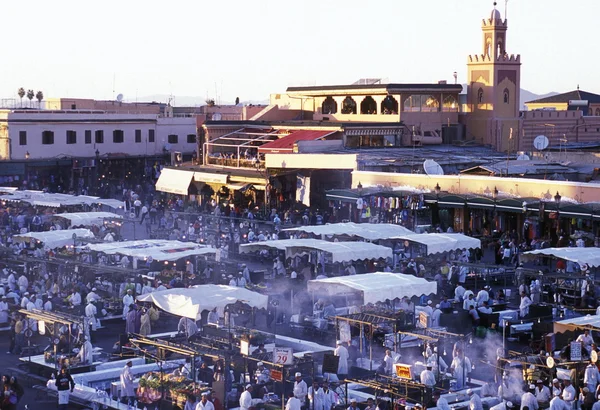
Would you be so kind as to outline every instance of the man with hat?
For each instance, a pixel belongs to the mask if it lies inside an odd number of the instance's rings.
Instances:
[[[551,388],[553,397],[554,396],[561,396],[562,392],[562,388],[559,379],[555,378],[552,381],[552,386]]]
[[[215,410],[215,408],[213,404],[209,399],[210,391],[206,391],[201,394],[201,400],[196,406],[195,410]]]
[[[30,293],[26,291],[26,292],[23,293],[23,296],[20,303],[21,307],[21,308],[26,309],[29,302],[29,299]]]
[[[242,288],[246,286],[247,283],[245,278],[244,277],[242,272],[240,270],[238,273],[237,282],[237,286]]]
[[[573,408],[574,404],[575,404],[577,399],[577,395],[575,390],[573,386],[571,384],[571,380],[569,379],[565,379],[564,381],[563,379],[564,387],[562,394],[562,398],[569,408]]]
[[[0,301],[0,323],[8,323],[9,321],[8,313],[9,311],[9,307],[7,301],[7,297],[3,295]]]
[[[241,395],[239,401],[240,406],[240,410],[249,410],[252,406],[252,394],[251,394],[253,389],[252,385],[248,384],[248,386],[247,384],[245,390]]]
[[[229,282],[228,285],[232,287],[237,287],[237,281],[234,277],[233,275],[228,275]]]
[[[551,394],[550,389],[546,386],[544,385],[542,380],[537,380],[536,386],[535,393],[534,392],[537,401],[540,406],[547,407],[551,399]]]
[[[421,383],[429,388],[433,388],[434,387],[436,383],[435,376],[432,370],[432,366],[431,365],[427,365],[425,370],[422,371],[420,375],[420,381]]]
[[[553,394],[553,398],[550,402],[549,410],[571,410],[571,407],[567,405],[561,397],[559,391],[554,391]]]
[[[134,378],[131,370],[132,364],[131,360],[126,363],[126,364],[122,370],[121,369],[120,377],[121,397],[127,399],[128,405],[132,405],[135,398]]]
[[[433,304],[432,300],[428,300],[427,303],[427,304],[423,309],[424,313],[425,311],[429,317],[431,317],[433,313],[432,302]]]
[[[349,356],[348,351],[343,345],[342,340],[337,340],[336,344],[337,346],[334,351],[334,355],[339,357],[338,368],[337,374],[342,380],[346,377],[348,373],[348,360]]]
[[[256,383],[262,385],[267,384],[270,380],[270,370],[265,367],[263,362],[262,361],[257,363],[257,369],[255,372]]]
[[[526,392],[522,394],[521,401],[521,410],[522,410],[526,407],[530,410],[538,410],[539,406],[537,401],[536,398],[533,393],[535,390],[535,385],[531,384],[530,386],[529,384],[529,391]]]
[[[435,390],[433,394],[434,402],[435,400],[437,409],[442,410],[450,410],[450,407],[446,398],[441,397],[441,393],[440,390]]]
[[[59,374],[56,379],[55,384],[58,394],[58,408],[66,410],[68,407],[70,393],[72,393],[75,387],[75,383],[72,377],[68,372],[67,367],[63,366],[61,369]]]
[[[440,318],[442,313],[440,304],[436,304],[435,308],[433,311],[431,318],[431,326],[434,327],[439,327],[440,325]]]
[[[296,397],[295,397],[293,392],[292,392],[288,394],[288,399],[285,406],[285,410],[300,410],[301,408],[301,404],[300,400]]]
[[[587,386],[591,393],[596,391],[596,387],[600,378],[600,374],[596,365],[591,361],[587,366],[585,370],[584,377],[584,382]]]
[[[127,319],[127,315],[130,311],[129,306],[134,303],[134,299],[132,293],[132,289],[127,289],[126,293],[123,298],[122,300],[123,304],[123,319],[125,320]]]
[[[353,399],[350,400],[350,406],[346,409],[349,410],[358,410],[357,400],[353,398]]]
[[[313,383],[311,387],[308,388],[307,396],[309,400],[309,410],[323,410],[324,399],[323,396],[323,390],[321,389],[317,380],[313,378]]]
[[[302,408],[305,404],[305,400],[308,392],[307,383],[302,379],[302,374],[299,372],[295,372],[295,379],[293,391],[294,396],[300,401]]]
[[[92,302],[93,303],[100,299],[99,295],[95,292],[97,292],[97,289],[94,287],[86,296],[86,302],[88,303]]]

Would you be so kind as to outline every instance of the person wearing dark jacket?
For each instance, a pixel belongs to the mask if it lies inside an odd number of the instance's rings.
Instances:
[[[20,401],[24,394],[24,389],[18,382],[16,377],[12,376],[10,379],[10,383],[9,384],[12,391],[16,394],[17,398],[17,402],[21,402]]]
[[[68,409],[69,397],[70,393],[72,393],[75,387],[75,383],[72,377],[68,372],[66,367],[62,367],[60,372],[56,379],[56,385],[58,393],[58,405],[59,409]]]

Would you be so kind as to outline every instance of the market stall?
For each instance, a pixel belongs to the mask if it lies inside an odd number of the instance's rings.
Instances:
[[[600,266],[600,248],[594,247],[586,247],[588,248],[580,247],[567,248],[551,248],[541,249],[525,252],[521,256],[521,260],[531,260],[543,256],[561,259],[577,263],[581,266],[586,265],[589,267],[596,267]]]
[[[386,259],[392,257],[392,249],[387,247],[365,242],[330,242],[322,240],[312,239],[290,239],[286,240],[267,241],[244,244],[240,245],[240,253],[247,253],[259,251],[265,249],[274,249],[284,251],[287,257],[292,257],[313,251],[322,252],[330,256],[330,261],[334,263],[368,259]]]
[[[189,288],[179,288],[153,292],[148,294],[138,296],[137,300],[141,302],[151,302],[155,304],[160,308],[169,313],[179,316],[187,317],[194,320],[200,320],[202,311],[217,308],[217,310],[223,311],[227,305],[243,302],[253,308],[262,309],[266,309],[269,297],[243,288],[220,285],[209,284],[196,286]]]
[[[75,195],[56,193],[50,193],[41,191],[29,190],[17,190],[0,196],[1,201],[26,203],[33,206],[58,208],[63,207],[90,206],[98,205],[107,207],[116,210],[124,208],[124,202],[113,199],[105,199],[93,196],[81,195]]]
[[[426,248],[425,255],[430,255],[466,249],[476,249],[481,248],[481,243],[480,239],[475,238],[458,233],[442,233],[420,234],[412,233],[408,235],[400,235],[389,239],[403,240],[422,245]]]
[[[363,305],[371,303],[383,302],[387,300],[391,301],[407,297],[435,294],[437,290],[437,286],[436,282],[430,282],[424,279],[409,275],[398,274],[386,272],[377,272],[375,273],[337,277],[313,280],[308,281],[308,291],[315,293],[322,293],[330,295],[335,295],[353,293],[357,293],[361,296]]]
[[[192,256],[213,255],[216,253],[216,249],[190,242],[184,242],[173,240],[150,239],[144,240],[117,242],[111,242],[95,244],[88,244],[85,248],[95,252],[100,252],[109,255],[120,255],[134,258],[138,260],[173,261]]]
[[[82,226],[89,227],[93,225],[102,226],[104,222],[105,218],[118,219],[122,219],[122,216],[111,212],[77,212],[75,213],[62,213],[53,215],[53,219],[57,220],[66,226],[64,228],[69,228],[72,226]]]
[[[21,234],[13,235],[13,242],[22,242],[30,244],[33,243],[37,244],[41,243],[45,247],[51,249],[60,248],[68,245],[75,246],[75,241],[77,240],[94,239],[95,237],[92,231],[85,229],[71,229],[67,230],[60,230],[40,232],[32,232]]]
[[[371,241],[386,239],[403,235],[415,234],[412,231],[400,225],[383,223],[378,224],[370,223],[364,223],[360,224],[349,222],[347,223],[340,223],[321,225],[310,225],[284,229],[283,231],[298,232],[303,232],[323,236],[348,236],[360,238]]]

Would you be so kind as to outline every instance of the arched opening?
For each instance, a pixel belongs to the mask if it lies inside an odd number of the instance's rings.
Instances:
[[[509,104],[509,91],[506,87],[503,92],[503,101],[505,104]]]
[[[337,102],[330,96],[329,96],[323,101],[322,106],[322,113],[325,114],[336,114],[337,112]]]
[[[483,102],[483,95],[484,97],[483,89],[481,88],[479,88],[477,95],[477,100],[478,104],[482,104]]]
[[[458,105],[457,101],[455,97],[451,95],[448,95],[444,97],[443,104],[443,111],[449,112],[453,112],[458,111]]]
[[[594,115],[596,116],[600,116],[600,108],[596,108],[595,110],[595,114]]]
[[[438,98],[432,95],[422,95],[422,100],[421,98],[422,104],[421,111],[424,112],[435,112],[439,111],[439,108],[440,104]]]
[[[503,49],[502,41],[500,39],[497,44],[497,56],[502,56],[504,54]]]
[[[389,95],[385,97],[385,98],[381,103],[381,114],[388,115],[394,115],[398,113],[398,102],[393,96]]]
[[[370,96],[366,96],[362,101],[360,105],[360,108],[361,114],[366,114],[370,115],[377,114],[377,105],[374,99]]]
[[[343,100],[342,104],[341,113],[344,114],[356,114],[357,112],[357,105],[353,98],[349,96],[348,96]]]
[[[488,37],[486,40],[485,53],[486,56],[491,56],[492,42],[491,38]]]

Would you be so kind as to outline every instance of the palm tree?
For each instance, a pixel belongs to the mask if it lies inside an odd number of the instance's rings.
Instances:
[[[35,97],[38,101],[38,108],[41,109],[41,103],[44,97],[43,93],[42,91],[38,91],[35,96]]]
[[[31,102],[35,95],[34,91],[31,89],[27,91],[27,97],[30,101],[29,107],[31,108]]]
[[[21,109],[22,107],[22,100],[26,93],[25,89],[22,87],[18,89],[18,94],[21,100]]]

